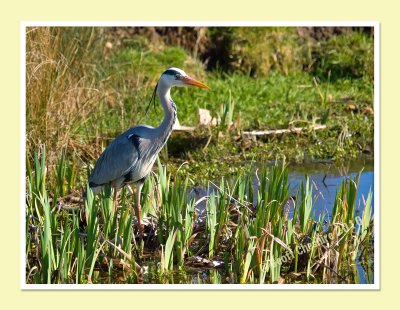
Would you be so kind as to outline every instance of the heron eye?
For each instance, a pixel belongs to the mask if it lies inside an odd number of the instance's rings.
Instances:
[[[180,77],[180,75],[178,74],[177,75],[176,73],[175,78],[177,81]]]

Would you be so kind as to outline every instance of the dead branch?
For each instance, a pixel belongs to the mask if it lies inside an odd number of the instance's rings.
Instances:
[[[256,136],[277,135],[287,133],[300,133],[304,131],[311,130],[319,130],[326,129],[326,125],[321,125],[317,124],[312,126],[306,127],[295,127],[287,129],[268,130],[264,130],[258,131],[259,130],[248,131],[244,131],[243,134],[245,135]]]

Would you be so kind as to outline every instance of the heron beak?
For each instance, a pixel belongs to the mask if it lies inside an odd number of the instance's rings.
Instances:
[[[186,76],[187,77],[183,77],[182,80],[185,84],[196,86],[202,88],[210,89],[210,87],[205,84],[190,77]]]

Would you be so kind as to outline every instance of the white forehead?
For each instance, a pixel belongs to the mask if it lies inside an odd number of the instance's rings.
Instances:
[[[170,67],[172,68],[168,68],[167,71],[169,70],[173,70],[176,71],[182,75],[185,76],[187,75],[183,70],[175,67]]]

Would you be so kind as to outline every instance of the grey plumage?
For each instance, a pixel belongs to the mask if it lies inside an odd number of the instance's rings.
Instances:
[[[114,201],[116,201],[118,189],[127,184],[136,183],[137,190],[136,205],[136,214],[138,218],[140,237],[142,234],[140,208],[140,197],[143,181],[150,172],[158,154],[168,139],[172,131],[177,115],[176,105],[172,100],[170,94],[170,90],[172,86],[179,86],[192,85],[204,88],[208,88],[208,86],[189,77],[182,70],[175,68],[170,68],[162,74],[153,93],[151,101],[155,100],[156,93],[164,109],[164,118],[161,124],[155,128],[145,125],[139,125],[131,128],[120,135],[108,145],[99,158],[96,163],[92,173],[89,178],[89,186],[95,194],[99,193],[106,184],[110,183],[114,190]]]
[[[142,125],[131,128],[116,138],[104,151],[96,163],[93,171],[89,179],[89,185],[95,193],[99,192],[106,183],[111,183],[112,187],[118,189],[127,184],[134,183],[143,178],[149,173],[162,146],[157,138],[153,138],[149,131],[155,129],[151,127]],[[127,174],[131,174],[127,180]]]

